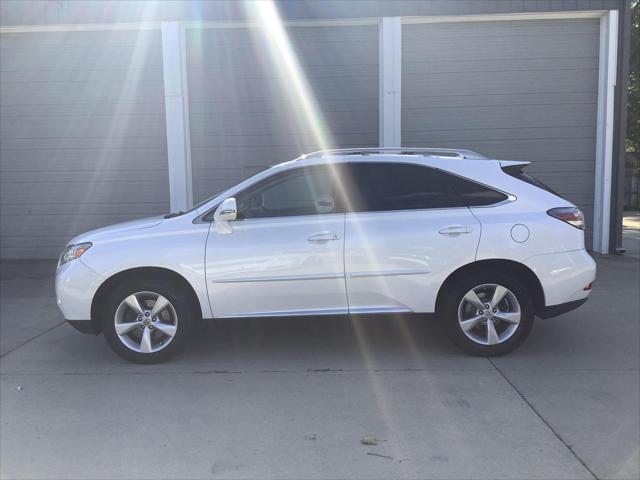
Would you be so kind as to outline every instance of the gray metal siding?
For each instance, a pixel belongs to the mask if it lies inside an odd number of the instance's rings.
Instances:
[[[584,210],[588,222],[587,237],[591,245],[593,217],[599,40],[599,21],[595,19],[580,20],[546,20],[404,25],[402,55],[402,139],[405,146],[434,146],[468,148],[495,158],[525,160],[533,162],[527,170]]]
[[[70,238],[81,232],[112,223],[169,211],[169,202],[161,44],[159,31],[79,32],[2,34],[0,48],[0,257],[5,258],[56,257]]]
[[[321,145],[313,134],[301,103],[291,96],[294,72],[284,69],[271,61],[266,39],[258,29],[231,28],[219,29],[189,30],[187,36],[189,101],[194,199],[198,201],[229,186],[268,166],[295,158],[301,154],[320,149]],[[378,103],[378,26],[321,27],[323,26],[288,28],[287,33],[309,85],[308,99],[314,99],[318,108],[315,117],[323,119],[326,126],[325,141],[336,147],[377,146],[379,137]]]

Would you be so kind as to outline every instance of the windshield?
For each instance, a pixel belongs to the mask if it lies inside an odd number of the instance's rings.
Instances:
[[[196,210],[224,192],[226,190],[223,190],[203,200],[192,207],[186,211],[172,212],[164,216],[165,219],[172,218],[183,215],[187,213],[190,213]]]

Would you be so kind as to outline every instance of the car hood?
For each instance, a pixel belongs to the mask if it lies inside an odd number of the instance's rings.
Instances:
[[[76,244],[86,242],[92,242],[99,239],[105,239],[114,237],[127,232],[155,227],[165,221],[164,216],[157,216],[124,222],[96,229],[83,233],[73,238],[68,244]]]

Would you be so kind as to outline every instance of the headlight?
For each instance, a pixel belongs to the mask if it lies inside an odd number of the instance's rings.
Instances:
[[[86,243],[76,244],[67,246],[66,248],[60,256],[59,265],[60,266],[68,262],[80,258],[92,245],[91,241]]]

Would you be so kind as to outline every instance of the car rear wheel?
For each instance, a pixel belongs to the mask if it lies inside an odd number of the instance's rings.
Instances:
[[[447,328],[449,334],[455,344],[468,353],[481,356],[499,356],[511,352],[523,342],[531,331],[534,316],[531,296],[522,282],[510,275],[499,272],[487,272],[485,273],[475,273],[459,279],[447,294],[439,313]]]
[[[188,338],[196,318],[195,307],[189,300],[191,296],[182,288],[163,281],[144,280],[140,281],[130,280],[116,287],[107,300],[103,313],[102,324],[106,339],[111,348],[122,357],[135,363],[157,363],[165,360],[182,348]]]

